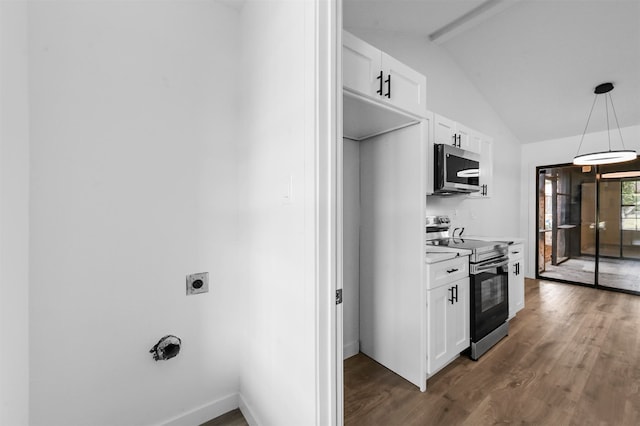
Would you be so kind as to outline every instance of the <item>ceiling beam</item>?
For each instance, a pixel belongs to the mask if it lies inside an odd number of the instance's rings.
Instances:
[[[487,0],[468,12],[430,34],[429,39],[436,44],[440,44],[458,35],[511,6],[521,0]]]

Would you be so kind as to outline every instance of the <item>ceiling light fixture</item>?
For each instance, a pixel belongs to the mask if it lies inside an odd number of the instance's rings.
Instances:
[[[621,131],[611,97],[610,93],[614,87],[612,83],[609,82],[598,85],[594,90],[595,96],[581,140],[577,153],[573,160],[573,164],[578,165],[596,165],[617,163],[629,161],[633,160],[637,158],[637,154],[635,150],[629,150],[625,149]],[[592,113],[599,94],[605,94],[605,103],[607,127],[608,145],[608,151],[597,152],[579,155],[580,149],[585,136]],[[609,103],[611,103],[611,107],[615,118],[623,150],[611,150],[611,138],[609,124]]]

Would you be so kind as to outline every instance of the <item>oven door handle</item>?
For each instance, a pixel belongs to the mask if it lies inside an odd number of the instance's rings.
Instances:
[[[509,263],[509,259],[507,258],[496,262],[483,265],[478,265],[476,268],[476,272],[478,273],[486,271],[495,268],[505,266]]]

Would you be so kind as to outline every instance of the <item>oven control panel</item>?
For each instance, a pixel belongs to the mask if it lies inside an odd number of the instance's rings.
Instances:
[[[430,215],[426,216],[426,225],[429,226],[446,226],[446,227],[450,226],[450,220],[449,216],[445,215]]]

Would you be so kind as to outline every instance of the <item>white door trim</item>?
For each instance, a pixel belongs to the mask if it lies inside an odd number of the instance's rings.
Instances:
[[[342,365],[342,307],[336,304],[336,290],[342,287],[342,185],[341,166],[342,156],[340,151],[342,136],[341,48],[342,0],[314,0],[312,13],[315,18],[315,38],[316,106],[315,122],[316,194],[315,204],[316,214],[316,264],[318,269],[316,275],[316,387],[316,425],[342,426],[343,422]]]

